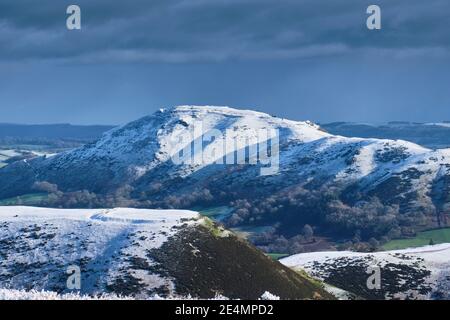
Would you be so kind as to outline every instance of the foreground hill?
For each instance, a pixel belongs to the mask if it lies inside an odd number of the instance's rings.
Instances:
[[[190,295],[195,298],[213,298],[216,294],[230,298],[257,299],[267,291],[284,299],[308,299],[333,298],[318,285],[297,273],[272,260],[250,245],[227,231],[217,227],[207,219],[200,217],[197,212],[178,210],[142,210],[122,208],[115,209],[73,210],[24,207],[0,207],[0,288],[51,291],[61,293],[72,292],[67,288],[68,272],[79,266],[81,273],[81,293],[91,295],[106,293],[146,299],[156,295],[175,298]]]
[[[181,208],[222,204],[236,209],[225,221],[230,226],[268,226],[277,229],[264,237],[268,245],[274,244],[280,235],[291,238],[299,234],[305,224],[312,225],[316,232],[333,238],[344,239],[352,238],[367,241],[373,237],[378,240],[412,234],[421,229],[446,225],[450,196],[450,149],[431,150],[407,141],[342,137],[329,134],[311,122],[299,122],[273,117],[264,113],[220,107],[181,106],[170,110],[162,110],[152,115],[107,132],[97,142],[51,157],[42,157],[14,163],[0,169],[0,199],[36,192],[36,184],[47,183],[46,190],[52,194],[48,206],[112,206],[116,205]],[[223,137],[201,142],[206,134],[191,132],[200,121],[205,132],[232,132],[236,139],[254,141],[254,132],[260,129],[275,129],[279,135],[279,169],[273,175],[261,175],[261,168],[268,165],[226,165],[218,163],[228,156]],[[200,162],[174,163],[173,158],[189,145],[194,145],[200,142],[205,147]],[[245,148],[246,161],[256,159],[252,148]],[[268,250],[298,251],[302,249],[277,247]],[[179,142],[178,137],[189,138]],[[81,192],[70,196],[63,196],[75,192]]]
[[[346,252],[322,252],[299,254],[281,260],[282,263],[294,269],[305,270],[311,275],[320,279],[329,284],[354,294],[353,296],[371,299],[443,299],[448,300],[450,296],[450,244],[441,244],[440,245],[428,246],[418,248],[392,251],[368,253]],[[380,289],[368,289],[367,280],[373,272],[373,267],[379,267],[381,279]]]

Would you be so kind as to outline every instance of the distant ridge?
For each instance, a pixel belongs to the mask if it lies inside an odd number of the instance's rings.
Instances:
[[[331,134],[349,137],[372,138],[387,139],[398,139],[410,141],[431,149],[450,148],[450,125],[449,121],[445,121],[432,123],[423,123],[403,121],[393,121],[386,123],[379,123],[375,124],[369,123],[343,122],[338,122],[321,124],[321,127]]]
[[[0,123],[0,139],[8,138],[45,139],[56,139],[79,140],[93,140],[99,138],[104,132],[113,128],[115,126],[101,125],[82,125],[60,124],[29,125],[25,124]]]

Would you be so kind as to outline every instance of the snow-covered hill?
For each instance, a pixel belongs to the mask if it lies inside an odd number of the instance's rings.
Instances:
[[[8,149],[0,149],[0,168],[7,165],[8,163],[12,163],[12,162],[25,159],[29,159],[35,157],[46,155],[46,154],[42,152],[26,150]],[[52,153],[47,155],[52,156]]]
[[[26,207],[0,207],[0,289],[49,291],[64,294],[77,292],[89,295],[110,294],[137,298],[166,297],[188,297],[212,298],[219,294],[232,298],[258,298],[267,291],[284,298],[324,298],[331,297],[318,286],[267,257],[229,232],[216,226],[206,218],[201,218],[197,212],[182,210],[143,210],[123,208],[111,209],[79,209],[73,210]],[[15,292],[2,292],[9,295]]]
[[[206,107],[182,106],[169,110],[162,110],[152,115],[107,132],[102,138],[95,143],[57,156],[51,159],[43,158],[25,163],[19,163],[3,172],[7,174],[9,170],[15,170],[17,166],[22,172],[34,175],[30,179],[36,179],[54,181],[63,189],[85,189],[102,192],[126,183],[132,183],[141,180],[147,176],[186,177],[213,163],[217,159],[225,155],[226,150],[215,147],[224,141],[213,141],[205,146],[204,154],[208,154],[211,149],[218,149],[218,153],[210,157],[205,157],[200,164],[186,164],[179,166],[174,165],[171,160],[173,155],[185,147],[186,141],[175,142],[178,137],[189,137],[194,141],[198,136],[191,137],[193,125],[201,123],[203,130],[200,134],[216,129],[222,131],[231,130],[236,133],[238,138],[245,132],[255,131],[261,128],[274,129],[280,129],[280,138],[282,142],[295,141],[308,142],[329,135],[319,130],[317,126],[307,122],[296,122],[272,117],[266,114],[250,111],[237,110],[225,107]],[[13,196],[27,188],[28,183],[11,188],[2,188],[0,196]]]
[[[399,205],[401,213],[423,213],[426,217],[415,220],[427,220],[423,224],[445,224],[450,192],[450,149],[431,150],[407,141],[364,138],[350,138],[328,134],[312,123],[292,121],[275,117],[259,112],[221,107],[181,106],[156,113],[108,132],[97,142],[50,158],[44,157],[14,163],[0,170],[0,199],[35,192],[35,182],[45,181],[56,185],[60,191],[66,192],[86,190],[103,195],[112,194],[127,185],[131,198],[164,205],[186,208],[206,200],[226,204],[234,200],[244,199],[259,202],[270,197],[276,199],[279,193],[299,186],[314,190],[323,185],[333,187],[351,205],[377,197],[385,205]],[[238,141],[242,140],[255,141],[255,134],[260,128],[279,133],[279,169],[276,174],[264,176],[260,174],[261,165],[233,165],[216,163],[229,155],[222,139],[203,141],[202,161],[178,164],[173,162],[173,157],[188,145],[195,145],[211,131],[232,132]],[[248,161],[254,157],[250,146],[245,152]],[[198,123],[202,123],[203,131],[193,130]],[[264,220],[260,212],[252,220]]]
[[[151,274],[145,275],[137,269],[133,270],[131,259],[145,258],[147,250],[159,247],[184,223],[193,225],[198,216],[196,212],[172,210],[168,211],[124,209],[100,210],[65,210],[25,207],[0,207],[0,250],[2,257],[0,279],[1,287],[21,288],[41,290],[48,289],[60,292],[65,292],[65,275],[68,268],[72,265],[82,268],[86,273],[82,275],[82,293],[94,293],[98,290],[105,290],[108,285],[112,286],[130,277],[144,284],[145,290],[151,292],[162,286],[173,290],[173,284],[167,279]]]
[[[450,243],[411,249],[392,251],[368,253],[361,253],[345,251],[337,252],[319,252],[300,254],[281,259],[282,263],[294,269],[306,270],[311,275],[329,284],[352,293],[359,297],[375,299],[450,299]],[[379,267],[380,280],[380,289],[374,288],[370,289],[367,285],[367,281],[370,276],[375,274],[375,267]]]

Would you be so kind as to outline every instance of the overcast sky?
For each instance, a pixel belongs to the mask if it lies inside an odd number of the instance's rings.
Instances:
[[[136,0],[121,1],[100,0],[0,0],[0,122],[39,123],[119,124],[147,115],[160,108],[183,104],[218,105],[255,109],[294,119],[319,122],[346,121],[380,122],[393,120],[432,121],[450,120],[450,2],[446,0],[389,0],[385,1],[345,0]],[[382,10],[382,30],[372,32],[366,28],[366,8],[371,4],[378,4]],[[69,31],[66,27],[66,7],[77,3],[82,9],[82,30]]]

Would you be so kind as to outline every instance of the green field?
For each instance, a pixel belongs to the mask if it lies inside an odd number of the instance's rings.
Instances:
[[[418,247],[429,245],[431,240],[432,240],[434,244],[446,243],[450,243],[450,228],[446,228],[442,229],[438,229],[421,232],[415,237],[413,238],[404,239],[392,240],[385,244],[382,248],[384,250],[398,250],[407,248]]]
[[[197,207],[191,208],[191,210],[196,211],[197,211],[202,215],[217,221],[221,221],[227,217],[233,212],[233,208],[226,206],[219,206],[215,207],[203,208]]]
[[[267,257],[268,256],[274,260],[279,260],[285,257],[289,256],[289,254],[281,253],[267,253]]]
[[[21,205],[25,205],[30,206],[37,205],[42,201],[47,199],[48,195],[49,194],[43,193],[32,193],[34,194],[29,194],[12,198],[11,198],[0,200],[0,206],[8,206]]]
[[[230,228],[231,232],[232,231],[239,236],[243,238],[248,239],[256,234],[264,232],[268,230],[272,226],[244,226],[242,227]]]

